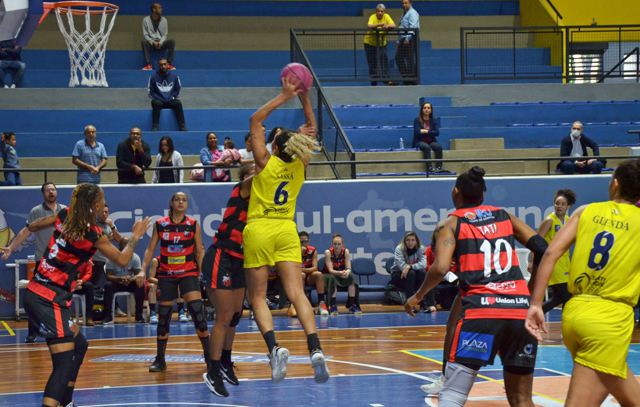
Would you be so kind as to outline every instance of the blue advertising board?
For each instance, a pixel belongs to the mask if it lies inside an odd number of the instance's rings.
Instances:
[[[299,230],[306,230],[310,235],[311,243],[321,253],[330,246],[332,235],[339,232],[344,238],[345,245],[351,252],[353,258],[370,258],[376,263],[377,273],[371,280],[371,284],[385,284],[389,278],[384,268],[384,260],[393,256],[393,250],[407,231],[415,231],[424,244],[428,244],[436,224],[452,211],[451,193],[455,179],[393,179],[389,180],[310,181],[306,182],[298,199],[296,218]],[[146,216],[157,217],[166,215],[171,195],[177,191],[185,191],[190,199],[188,212],[201,222],[205,246],[209,245],[221,220],[232,184],[183,184],[131,186],[104,185],[111,216],[120,232],[129,231],[135,220]],[[610,176],[565,176],[541,177],[487,178],[486,203],[504,207],[535,229],[552,210],[553,194],[559,188],[571,188],[577,193],[578,205],[608,199],[607,188]],[[40,187],[0,188],[0,246],[5,246],[13,235],[17,234],[24,225],[30,209],[42,201]],[[0,317],[13,315],[14,274],[0,262]],[[28,244],[12,255],[8,262],[33,254],[33,246]],[[68,203],[73,186],[59,186],[59,203]],[[149,239],[147,235],[136,250],[141,256]]]

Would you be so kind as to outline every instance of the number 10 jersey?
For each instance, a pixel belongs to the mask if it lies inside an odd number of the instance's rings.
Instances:
[[[520,268],[516,251],[513,227],[508,213],[503,209],[491,206],[483,205],[474,207],[459,209],[452,213],[458,220],[455,236],[456,240],[455,259],[459,267],[457,274],[460,281],[460,291],[465,319],[525,319],[530,301],[530,293]]]

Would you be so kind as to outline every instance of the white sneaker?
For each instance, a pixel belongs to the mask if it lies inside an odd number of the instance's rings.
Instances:
[[[180,313],[179,316],[179,322],[184,323],[189,322],[189,320],[185,313]]]
[[[16,87],[15,83],[14,85],[13,83],[10,87],[10,88],[15,89]]]
[[[328,380],[330,376],[329,372],[323,352],[318,350],[313,353],[310,358],[311,362],[314,372],[314,380],[318,383],[324,383]]]
[[[272,351],[271,355],[269,355],[270,363],[269,361],[272,371],[272,379],[273,383],[278,383],[283,380],[286,376],[287,370],[287,363],[289,355],[288,349],[280,347],[275,347]]]
[[[438,379],[431,383],[420,386],[421,391],[427,395],[438,395],[442,388],[445,380],[444,375],[441,375]]]
[[[158,318],[157,314],[152,314],[149,319],[149,323],[152,324],[157,325],[158,323]]]

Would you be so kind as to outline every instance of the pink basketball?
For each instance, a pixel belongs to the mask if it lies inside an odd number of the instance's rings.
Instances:
[[[305,93],[313,86],[313,78],[311,73],[308,68],[304,65],[299,63],[288,63],[282,70],[280,76],[281,79],[285,77],[293,78],[299,81],[301,90]]]

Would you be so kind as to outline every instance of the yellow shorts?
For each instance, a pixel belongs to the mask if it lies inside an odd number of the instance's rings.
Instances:
[[[300,241],[295,222],[289,220],[275,219],[260,219],[248,223],[243,232],[244,264],[244,268],[255,268],[263,266],[272,266],[279,262],[288,261],[301,263],[301,250]]]
[[[611,301],[595,296],[579,295],[571,298],[564,308],[562,316],[562,331],[564,343],[572,355],[575,362],[597,371],[626,379],[628,367],[626,362],[634,325],[634,316],[632,307],[626,304]]]

